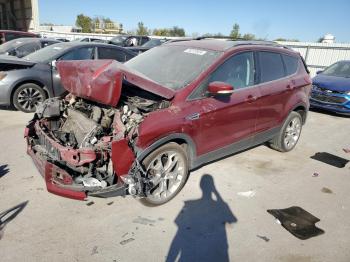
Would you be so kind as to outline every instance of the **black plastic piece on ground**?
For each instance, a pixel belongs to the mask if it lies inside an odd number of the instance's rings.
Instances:
[[[316,160],[317,160],[330,165],[340,168],[344,168],[349,161],[349,160],[342,158],[326,152],[319,152],[309,158]]]
[[[271,209],[266,211],[280,221],[282,226],[292,234],[296,237],[302,240],[305,240],[309,238],[317,236],[324,233],[324,231],[314,225],[321,220],[319,219],[300,207],[294,206],[289,208],[283,209]]]

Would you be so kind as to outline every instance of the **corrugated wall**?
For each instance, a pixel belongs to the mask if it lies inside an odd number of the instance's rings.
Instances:
[[[343,60],[350,60],[350,44],[340,44],[336,43],[330,44],[321,43],[303,42],[278,42],[281,44],[287,46],[300,53],[304,58],[308,66],[312,76],[314,76],[317,71],[321,70],[330,65],[338,61]]]

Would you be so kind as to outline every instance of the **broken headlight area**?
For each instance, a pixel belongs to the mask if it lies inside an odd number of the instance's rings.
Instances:
[[[138,135],[138,126],[150,112],[170,106],[169,102],[158,99],[151,99],[151,95],[143,91],[130,91],[122,95],[117,107],[106,106],[68,94],[64,99],[58,98],[52,98],[45,101],[38,109],[32,121],[28,124],[25,135],[27,139],[29,155],[40,160],[33,160],[40,171],[40,166],[49,163],[55,167],[47,174],[47,168],[42,167],[42,173],[45,177],[46,183],[52,183],[61,188],[71,191],[82,191],[90,195],[103,197],[129,194],[143,196],[147,183],[140,164],[135,160],[136,150],[135,145]],[[61,172],[52,172],[57,169]]]

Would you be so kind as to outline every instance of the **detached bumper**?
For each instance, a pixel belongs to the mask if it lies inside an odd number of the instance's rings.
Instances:
[[[71,176],[64,170],[53,164],[41,157],[37,153],[36,155],[30,146],[28,144],[27,152],[31,157],[35,165],[40,173],[45,179],[46,185],[48,192],[61,196],[68,198],[79,200],[85,200],[87,197],[86,192],[76,191],[66,188],[73,184],[73,180]]]

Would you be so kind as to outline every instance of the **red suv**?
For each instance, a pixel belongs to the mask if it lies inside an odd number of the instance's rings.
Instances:
[[[306,67],[299,54],[289,49],[271,42],[225,41],[204,39],[167,43],[146,52],[123,64],[111,60],[89,61],[64,61],[56,63],[62,82],[69,93],[66,97],[48,99],[40,107],[25,131],[29,153],[46,181],[48,191],[63,196],[82,200],[89,196],[105,197],[130,194],[141,198],[144,203],[154,205],[162,204],[173,198],[184,186],[190,170],[215,160],[256,145],[268,142],[274,149],[284,152],[292,150],[297,143],[308,112],[311,81]]]

